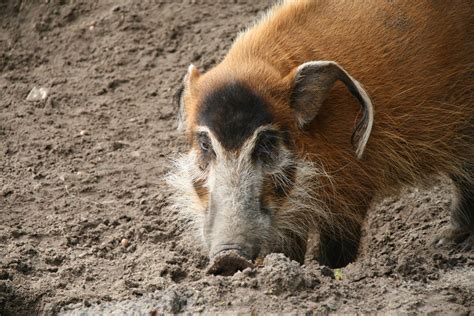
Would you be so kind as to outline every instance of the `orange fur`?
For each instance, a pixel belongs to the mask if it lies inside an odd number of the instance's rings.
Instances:
[[[313,193],[326,204],[328,212],[337,214],[338,224],[362,221],[373,198],[393,193],[403,185],[419,184],[435,174],[443,173],[463,176],[462,165],[474,161],[474,6],[468,1],[293,1],[277,6],[259,23],[239,36],[222,62],[204,75],[193,73],[189,82],[190,89],[184,97],[190,132],[194,129],[200,102],[207,94],[226,82],[237,80],[244,83],[266,99],[279,125],[290,129],[299,155],[322,166],[329,176],[320,180],[323,184]],[[336,85],[309,128],[303,131],[298,127],[288,103],[297,65],[313,60],[335,60],[364,85],[372,99],[375,109],[374,126],[363,159],[357,160],[350,142],[351,133],[358,116],[359,107],[353,96],[340,84]],[[325,223],[322,228],[332,229],[334,223]],[[303,219],[310,221],[311,214],[302,215]]]

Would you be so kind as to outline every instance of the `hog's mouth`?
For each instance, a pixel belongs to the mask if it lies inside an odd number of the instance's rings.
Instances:
[[[209,266],[207,270],[208,275],[209,274],[227,276],[232,276],[238,271],[242,271],[247,268],[251,268],[255,266],[251,261],[244,257],[242,253],[238,247],[233,246],[226,249],[221,250],[215,254],[212,258]]]

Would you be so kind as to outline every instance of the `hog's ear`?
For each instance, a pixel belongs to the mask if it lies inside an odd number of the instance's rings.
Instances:
[[[322,104],[327,97],[336,80],[343,82],[347,88],[358,101],[362,109],[362,116],[355,127],[352,136],[351,140],[356,149],[357,158],[361,158],[371,132],[373,121],[373,106],[369,96],[360,83],[353,78],[340,66],[336,62],[330,61],[314,61],[301,64],[294,73],[290,104],[294,111],[299,124],[302,128],[316,117],[320,109]]]
[[[200,75],[199,70],[191,63],[187,72],[183,79],[182,85],[179,87],[174,96],[174,103],[177,104],[178,110],[178,127],[177,129],[181,131],[186,129],[187,121],[186,109],[184,102],[184,96],[190,93],[194,84],[196,80]]]

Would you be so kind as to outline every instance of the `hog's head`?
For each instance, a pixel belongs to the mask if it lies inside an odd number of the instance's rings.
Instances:
[[[362,87],[335,62],[307,62],[283,76],[274,69],[266,66],[250,65],[233,68],[221,65],[202,75],[193,65],[189,67],[179,99],[179,127],[187,136],[191,150],[176,160],[176,167],[168,182],[176,189],[175,198],[176,206],[194,219],[199,236],[212,258],[226,251],[233,251],[252,261],[260,254],[271,252],[282,252],[301,262],[304,258],[307,234],[317,221],[331,216],[317,192],[320,187],[331,182],[323,167],[307,157],[302,139],[309,137],[304,129],[314,119],[333,84],[338,80],[342,81],[362,105],[364,116],[354,132],[360,137],[355,153],[362,155],[372,124],[372,110],[370,101]]]

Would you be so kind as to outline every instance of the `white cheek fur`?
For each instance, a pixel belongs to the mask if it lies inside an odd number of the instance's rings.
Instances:
[[[199,169],[197,161],[197,154],[193,149],[190,153],[178,156],[173,162],[173,167],[171,171],[166,177],[166,181],[173,191],[171,198],[172,207],[190,221],[190,228],[194,230],[194,235],[204,243],[204,239],[202,229],[205,216],[206,208],[202,203],[197,194],[193,184],[197,179],[205,179],[205,174]]]

